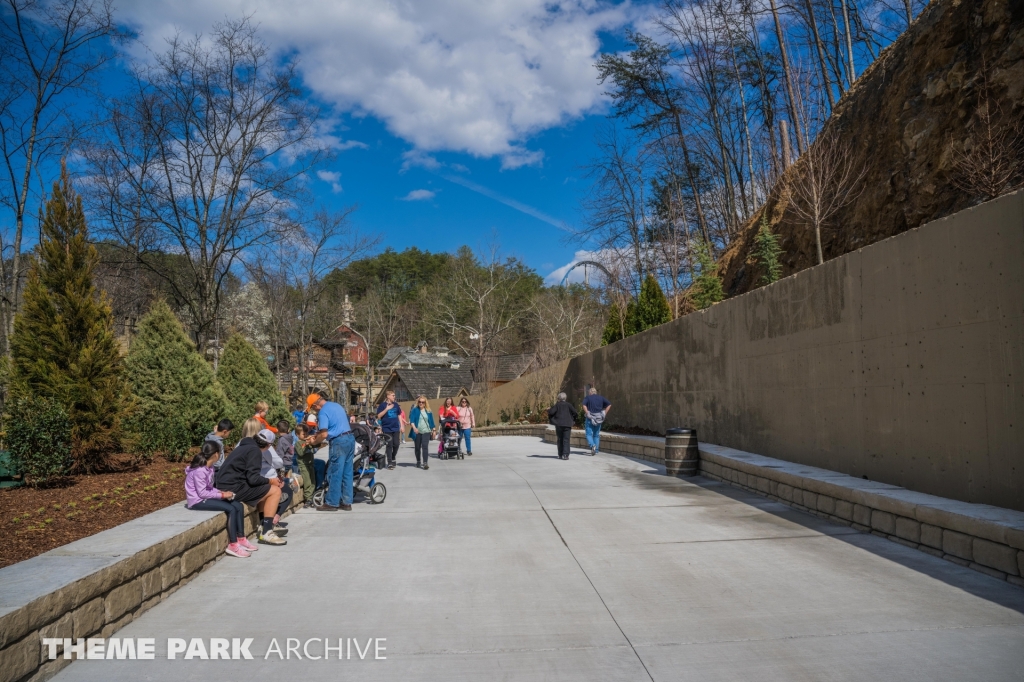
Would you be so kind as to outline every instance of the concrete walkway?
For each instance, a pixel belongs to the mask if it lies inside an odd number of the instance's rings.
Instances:
[[[57,680],[448,680],[902,680],[1019,680],[1024,669],[1024,590],[886,540],[830,524],[768,500],[699,478],[692,482],[665,478],[656,466],[611,455],[556,460],[553,447],[532,438],[480,438],[471,459],[445,462],[432,460],[429,472],[406,466],[379,476],[389,489],[381,506],[357,505],[352,513],[293,515],[288,547],[263,547],[249,560],[225,558],[116,635],[157,638],[157,661],[76,661]],[[275,636],[285,651],[285,639],[356,638],[364,649],[368,638],[386,638],[385,660],[282,660],[263,657]],[[167,637],[252,637],[252,661],[166,660]],[[399,461],[409,464],[413,451],[402,448]],[[319,640],[308,645],[313,656],[322,652]]]

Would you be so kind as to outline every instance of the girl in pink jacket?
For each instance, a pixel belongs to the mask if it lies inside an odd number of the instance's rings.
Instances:
[[[227,514],[227,528],[229,540],[225,553],[240,558],[246,558],[258,548],[247,540],[244,530],[244,508],[241,502],[234,500],[234,493],[221,491],[214,487],[214,465],[220,457],[219,449],[214,442],[206,442],[185,471],[185,483],[186,505],[189,509],[205,511],[221,511]]]

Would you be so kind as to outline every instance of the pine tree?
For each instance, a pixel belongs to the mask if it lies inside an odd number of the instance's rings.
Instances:
[[[718,265],[711,253],[709,246],[706,242],[699,240],[695,244],[695,251],[698,261],[700,274],[693,283],[693,289],[692,299],[697,309],[703,310],[725,298],[721,280],[718,276]]]
[[[266,362],[255,347],[239,334],[233,334],[226,343],[217,371],[217,378],[225,393],[229,402],[229,417],[239,426],[247,419],[253,416],[255,405],[258,401],[266,401],[270,407],[267,418],[271,425],[282,419],[291,421],[291,417],[277,383]]]
[[[762,215],[759,230],[755,237],[752,258],[754,262],[761,267],[764,272],[760,280],[760,284],[765,285],[773,283],[781,277],[782,267],[779,257],[782,252],[777,235],[772,232],[766,216]]]
[[[80,197],[74,193],[66,166],[62,166],[61,176],[46,204],[40,231],[40,240],[29,271],[21,309],[16,317],[11,342],[11,398],[52,399],[63,408],[71,422],[71,439],[74,470],[88,473],[104,469],[119,446],[120,422],[130,400],[121,373],[121,356],[113,330],[111,309],[105,297],[93,284],[93,273],[99,258],[95,247],[89,243],[87,226]]]
[[[136,396],[137,404],[135,413],[126,425],[135,437],[137,449],[147,453],[162,452],[175,457],[183,456],[190,446],[200,443],[216,422],[227,415],[228,405],[221,387],[216,383],[213,370],[201,356],[166,302],[158,301],[142,319],[125,362],[125,374]]]
[[[627,336],[639,333],[651,328],[671,321],[671,310],[662,289],[653,275],[648,274],[643,283],[638,297],[631,310],[627,309],[626,328]]]

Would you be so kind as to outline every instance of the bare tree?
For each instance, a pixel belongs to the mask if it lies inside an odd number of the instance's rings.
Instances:
[[[382,356],[388,349],[405,343],[417,321],[417,317],[414,306],[403,300],[402,292],[390,282],[375,282],[361,299],[357,315],[364,320],[364,324],[377,342],[378,355]]]
[[[0,322],[3,326],[4,345],[11,331],[20,296],[23,239],[26,221],[30,216],[30,207],[41,194],[47,163],[66,153],[81,122],[81,96],[88,91],[92,76],[112,57],[111,42],[127,37],[113,24],[111,0],[58,0],[50,3],[40,0],[1,0],[0,7],[0,150],[3,164],[3,180],[0,184],[0,202],[13,214],[13,234],[0,236],[0,278],[3,290],[0,300]],[[71,112],[72,107],[78,107],[77,116]]]
[[[581,284],[572,284],[566,287],[549,287],[538,296],[535,306],[536,327],[539,333],[538,347],[540,364],[544,366],[588,352],[600,346],[602,330],[605,322],[605,308],[598,297],[597,291]]]
[[[821,234],[823,226],[840,210],[854,201],[863,190],[862,180],[866,171],[861,165],[855,162],[851,150],[834,129],[826,129],[803,155],[786,180],[787,188],[791,194],[791,205],[795,213],[808,221],[814,231],[817,261],[820,265],[824,261]]]
[[[293,313],[297,322],[294,329],[298,337],[291,342],[297,349],[299,359],[299,379],[302,392],[308,392],[308,363],[304,361],[314,337],[313,321],[317,315],[319,305],[329,284],[326,274],[344,267],[373,248],[379,242],[379,237],[364,235],[351,224],[350,217],[356,207],[350,207],[338,212],[321,209],[290,231],[285,239],[278,244],[271,258],[254,258],[246,262],[253,277],[269,289],[272,281],[282,282],[290,291],[290,299],[294,304]],[[325,332],[335,328],[340,320],[331,319]]]
[[[435,326],[443,331],[457,348],[468,356],[479,358],[487,357],[501,350],[501,343],[525,320],[532,310],[534,294],[540,286],[540,279],[518,259],[501,257],[498,247],[494,245],[477,257],[466,247],[462,247],[452,259],[444,276],[444,289],[429,288],[424,294],[428,299],[423,303],[429,309]]]
[[[245,19],[218,24],[209,38],[172,38],[166,52],[155,57],[153,64],[136,68],[129,94],[112,104],[106,137],[85,150],[93,171],[96,207],[102,209],[110,235],[133,250],[141,264],[165,280],[185,308],[196,343],[202,349],[213,332],[221,302],[222,284],[245,253],[281,240],[293,232],[296,222],[291,216],[302,192],[301,178],[329,153],[316,137],[318,110],[300,95],[294,62],[281,63],[258,37],[254,26]],[[169,253],[181,256],[172,263],[163,255]]]
[[[615,259],[621,282],[632,295],[638,292],[641,282],[652,267],[651,218],[649,207],[647,157],[633,148],[612,128],[604,132],[597,142],[602,155],[593,162],[590,168],[590,174],[594,181],[590,194],[585,198],[586,224],[575,233],[589,249],[602,255],[601,260]]]
[[[992,97],[985,61],[978,79],[978,105],[969,129],[970,133],[962,146],[951,143],[952,165],[951,182],[958,188],[976,198],[993,199],[1019,186],[1024,180],[1024,120],[1018,115],[1005,115],[1000,99]]]

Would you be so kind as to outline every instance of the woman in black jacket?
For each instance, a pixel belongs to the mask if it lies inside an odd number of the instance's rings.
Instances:
[[[252,437],[246,437],[241,440],[227,457],[216,476],[216,486],[219,490],[234,492],[236,500],[257,508],[261,514],[263,521],[258,540],[261,544],[284,545],[286,541],[278,537],[266,522],[272,521],[280,501],[282,484],[280,479],[268,479],[261,475],[264,443],[259,443]]]
[[[556,427],[556,441],[559,459],[568,460],[570,451],[570,438],[571,430],[577,419],[578,415],[576,410],[567,400],[567,395],[563,392],[558,394],[556,404],[548,409],[549,422]]]

